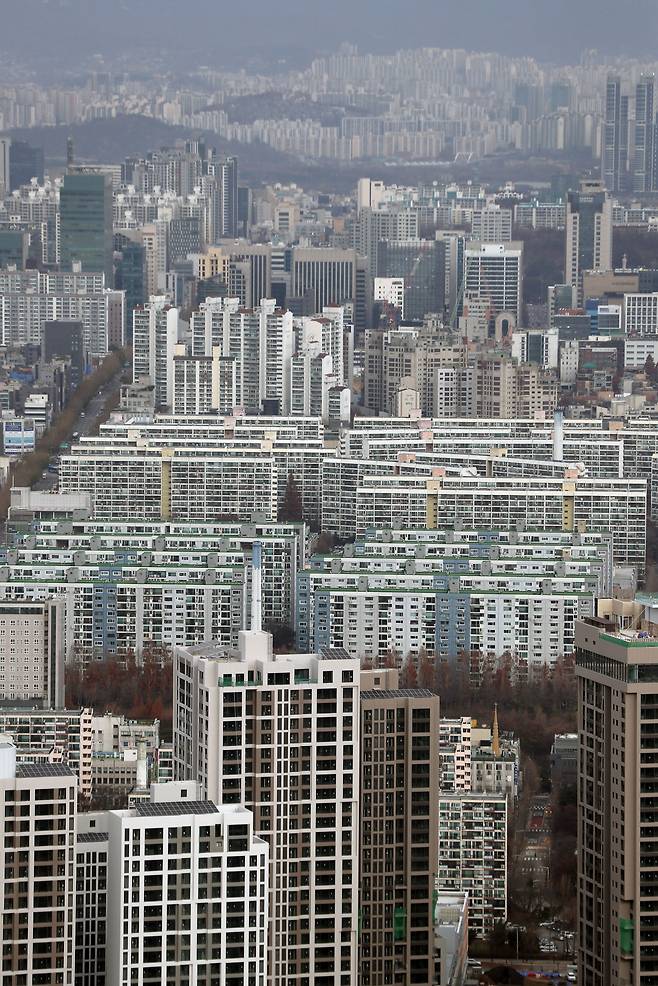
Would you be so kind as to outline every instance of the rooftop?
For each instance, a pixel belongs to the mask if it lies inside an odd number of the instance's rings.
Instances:
[[[135,815],[143,817],[150,816],[168,816],[198,814],[216,814],[219,810],[213,802],[207,801],[152,802],[145,801],[136,804],[134,810]]]
[[[39,763],[18,763],[16,766],[16,778],[22,778],[53,777],[77,777],[76,773],[68,766],[61,764]]]
[[[108,834],[104,832],[82,832],[77,835],[77,843],[95,843],[108,841]]]
[[[428,689],[422,688],[409,689],[408,687],[401,689],[379,689],[365,690],[361,692],[361,698],[367,700],[384,700],[406,698],[433,698],[435,693]]]

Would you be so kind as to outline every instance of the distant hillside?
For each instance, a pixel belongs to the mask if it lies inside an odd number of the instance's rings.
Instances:
[[[135,115],[123,115],[115,118],[65,126],[25,128],[8,131],[9,135],[44,148],[46,163],[53,170],[62,168],[66,160],[66,141],[69,136],[73,137],[77,162],[104,163],[121,163],[127,156],[143,156],[149,151],[172,144],[178,139],[201,135],[222,154],[234,154],[239,158],[240,176],[247,180],[278,180],[287,178],[299,162],[294,158],[261,143],[245,144],[224,140],[212,132],[172,126],[148,117]]]

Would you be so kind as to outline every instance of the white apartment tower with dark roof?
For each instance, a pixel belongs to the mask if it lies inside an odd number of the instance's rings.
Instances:
[[[251,631],[241,631],[238,650],[228,650],[212,644],[177,649],[175,664],[175,766],[177,778],[197,777],[209,798],[224,803],[241,803],[254,812],[254,832],[270,844],[269,986],[355,986],[358,914],[359,736],[359,662],[340,650],[324,649],[318,654],[273,654],[271,634],[260,632],[257,614]],[[254,583],[252,613],[259,613],[260,591]]]

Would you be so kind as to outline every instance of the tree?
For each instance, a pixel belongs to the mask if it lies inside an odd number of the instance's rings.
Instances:
[[[302,497],[292,472],[289,472],[286,488],[283,500],[279,509],[278,516],[278,521],[299,521],[303,520],[303,506]]]

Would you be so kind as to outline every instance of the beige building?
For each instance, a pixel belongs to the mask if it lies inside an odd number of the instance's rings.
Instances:
[[[467,348],[460,343],[455,343],[452,336],[442,334],[426,328],[401,328],[394,330],[370,330],[365,333],[364,404],[370,410],[377,413],[396,414],[399,393],[403,390],[414,390],[418,392],[421,411],[427,416],[433,413],[435,401],[436,370],[441,367],[463,367],[466,363]]]
[[[41,602],[26,600],[0,602],[0,702],[11,703],[29,702],[47,708],[64,707],[64,604],[54,599],[47,599]]]
[[[16,748],[8,737],[0,735],[0,799],[4,807],[0,824],[0,871],[4,875],[0,885],[0,902],[1,938],[3,949],[0,983],[27,986],[72,986],[74,977],[73,944],[74,940],[76,776],[69,767],[59,764],[16,763]]]
[[[433,911],[434,877],[438,870],[438,810],[440,765],[434,745],[439,731],[439,697],[425,689],[399,689],[396,669],[361,673],[361,745],[360,904],[361,928],[359,970],[359,982],[365,986],[383,986],[394,981],[436,983]]]
[[[576,671],[578,686],[579,775],[578,780],[578,982],[583,986],[641,986],[656,981],[658,970],[658,919],[656,915],[656,881],[658,862],[658,816],[655,809],[658,774],[658,639],[644,623],[642,608],[633,602],[601,600],[598,618],[580,621],[576,627]]]
[[[553,371],[533,363],[519,363],[507,356],[494,355],[489,357],[475,358],[465,367],[441,366],[435,370],[433,413],[435,417],[471,418],[534,418],[552,415],[559,401],[559,380]]]

